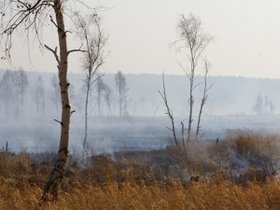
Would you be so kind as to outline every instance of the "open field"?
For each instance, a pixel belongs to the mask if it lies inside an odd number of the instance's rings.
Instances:
[[[68,166],[57,202],[53,203],[47,203],[44,209],[149,209],[252,209],[280,209],[279,151],[279,136],[265,136],[245,134],[237,134],[221,142],[211,142],[200,144],[193,144],[185,150],[177,147],[170,147],[160,150],[148,151],[118,152],[111,154],[104,154],[91,157],[87,163],[87,167],[81,167],[81,161],[75,157],[71,157]],[[51,170],[54,156],[50,153],[30,155],[26,153],[14,155],[10,153],[2,152],[0,156],[0,209],[35,209],[39,201],[42,188]]]

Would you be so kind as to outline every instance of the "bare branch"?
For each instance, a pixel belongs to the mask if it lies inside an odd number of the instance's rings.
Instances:
[[[87,50],[82,49],[83,45],[83,43],[79,48],[75,49],[69,50],[67,54],[68,55],[71,53],[77,52],[81,52],[85,53],[89,51]]]
[[[60,121],[56,119],[53,120],[58,123],[62,126],[63,126],[63,123]]]
[[[91,85],[103,77],[105,74],[102,74],[100,75],[95,79],[91,81],[90,85]]]
[[[55,21],[54,21],[52,16],[50,14],[49,18],[50,17],[51,24],[52,22],[54,26],[58,29],[58,26]]]
[[[208,77],[209,65],[208,61],[205,59],[204,63],[205,67],[204,83],[203,94],[201,100],[199,112],[197,125],[196,129],[196,133],[195,140],[198,141],[201,125],[201,120],[203,109],[205,105],[208,98],[208,92],[213,85],[212,83],[209,87],[207,81]]]
[[[53,53],[54,56],[59,66],[60,63],[60,60],[58,55],[57,52],[57,48],[56,46],[54,50],[45,44],[46,45],[44,45],[46,49]]]
[[[175,127],[173,114],[169,107],[166,91],[164,75],[164,73],[162,73],[162,84],[163,92],[159,91],[158,91],[165,105],[166,109],[166,113],[170,119],[172,128],[166,127],[171,131],[172,131],[174,141],[176,145],[179,145],[176,134],[176,130]]]

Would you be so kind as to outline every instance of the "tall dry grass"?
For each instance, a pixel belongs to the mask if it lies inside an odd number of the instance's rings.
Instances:
[[[183,185],[179,182],[171,182],[151,185],[147,186],[143,184],[137,184],[132,181],[127,181],[122,183],[112,182],[102,186],[95,186],[91,184],[82,186],[78,184],[74,186],[68,191],[61,191],[59,199],[56,203],[47,203],[43,209],[56,209],[75,210],[90,209],[88,210],[113,209],[142,209],[150,210],[155,209],[160,210],[202,209],[230,209],[234,210],[239,209],[250,210],[248,209],[256,210],[261,209],[278,210],[280,206],[280,183],[277,181],[270,181],[263,185],[253,184],[249,187],[244,187],[237,185],[230,185],[227,183],[211,184],[202,182],[196,182]],[[41,192],[40,187],[27,185],[23,188],[19,188],[14,184],[1,181],[0,194],[0,209],[13,209],[15,210],[34,209],[38,204]]]
[[[91,157],[92,165],[85,169],[80,168],[78,163],[72,160],[65,174],[58,201],[54,203],[47,203],[43,209],[67,209],[72,210],[93,209],[145,209],[149,210],[156,209],[160,210],[169,209],[208,209],[265,209],[280,210],[280,181],[278,177],[279,169],[279,141],[277,136],[265,136],[246,134],[230,136],[228,140],[217,143],[191,144],[186,151],[176,147],[170,147],[165,150],[146,152],[135,152],[117,153],[113,155],[100,155]],[[35,209],[39,202],[42,187],[51,171],[52,163],[30,159],[28,154],[15,155],[10,153],[1,152],[0,157],[0,210]],[[197,176],[194,181],[190,181],[192,176]],[[236,178],[235,174],[236,170],[239,174]]]

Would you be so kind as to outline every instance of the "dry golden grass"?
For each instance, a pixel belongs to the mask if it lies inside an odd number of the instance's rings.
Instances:
[[[86,169],[80,169],[76,163],[70,164],[60,190],[59,199],[54,203],[46,203],[44,210],[81,210],[85,209],[94,210],[130,209],[149,210],[177,210],[190,209],[197,210],[225,209],[280,210],[280,180],[273,174],[259,174],[261,169],[271,165],[273,161],[279,162],[279,148],[277,137],[269,137],[249,135],[238,135],[227,141],[216,143],[193,144],[185,151],[172,147],[166,150],[147,152],[136,152],[115,154],[114,158],[106,155],[93,156],[92,161],[92,166]],[[30,160],[27,154],[14,155],[7,153],[0,153],[0,210],[16,210],[35,209],[38,205],[40,199],[42,187],[46,180],[53,165],[46,162],[35,162]],[[247,168],[244,179],[234,180],[231,171],[231,167],[234,163],[229,157],[234,153],[240,159],[252,164]],[[198,175],[202,178],[198,181],[191,181],[182,175],[186,169],[190,175]]]
[[[170,209],[174,210],[189,209],[230,209],[234,210],[239,209],[249,209],[256,210],[261,209],[280,210],[280,183],[276,181],[270,181],[263,185],[253,184],[246,188],[236,185],[231,185],[226,183],[212,184],[200,182],[195,182],[184,185],[178,182],[174,182],[155,184],[149,186],[138,184],[132,181],[128,181],[121,183],[109,183],[104,186],[99,186],[87,185],[83,186],[78,184],[70,190],[61,192],[59,199],[56,203],[47,203],[44,208],[49,210],[56,209],[75,210],[90,209],[88,210],[113,209],[145,209],[149,210],[155,209],[159,210]],[[40,187],[27,185],[24,187],[19,188],[13,183],[6,182],[2,180],[0,190],[0,209],[7,210],[11,209],[15,210],[34,209],[38,204],[41,193]]]

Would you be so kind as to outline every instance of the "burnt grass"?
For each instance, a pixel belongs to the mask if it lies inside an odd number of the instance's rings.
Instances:
[[[118,152],[111,154],[105,154],[93,155],[83,162],[79,157],[70,156],[68,164],[62,189],[66,190],[77,185],[90,184],[101,186],[114,182],[121,183],[129,180],[139,184],[152,185],[158,183],[167,183],[174,180],[186,184],[192,181],[211,183],[225,182],[248,186],[252,183],[264,183],[268,180],[277,178],[279,175],[279,165],[280,159],[279,140],[279,136],[265,136],[249,134],[237,134],[223,141],[215,142],[193,143],[184,148],[180,146],[170,146],[160,150],[146,151],[132,151]],[[30,184],[42,187],[46,181],[50,173],[55,160],[55,153],[39,153],[35,154],[27,153],[15,154],[7,152],[0,152],[0,177],[20,185]]]

